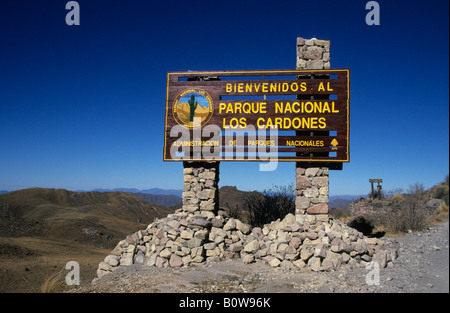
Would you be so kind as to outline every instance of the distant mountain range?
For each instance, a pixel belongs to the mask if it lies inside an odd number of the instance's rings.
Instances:
[[[151,188],[142,190],[135,188],[124,188],[106,189],[98,188],[89,191],[104,192],[116,192],[118,191],[132,193],[139,197],[148,201],[170,207],[176,206],[182,203],[182,190],[172,189]],[[234,208],[242,197],[235,198],[234,194],[242,194],[247,193],[236,189],[236,187],[225,186],[221,188],[221,192],[225,197],[220,198],[221,205],[227,207],[229,206]],[[365,195],[338,195],[329,197],[329,205],[330,209],[339,207],[344,208],[353,200],[363,197]],[[0,194],[9,193],[5,190],[0,190]],[[76,190],[76,192],[87,192],[84,190]],[[233,197],[229,196],[233,193]]]
[[[366,197],[363,195],[337,195],[333,196],[329,196],[329,200],[330,202],[338,199],[349,200],[355,200],[361,197]]]
[[[158,195],[175,195],[181,198],[183,190],[168,189],[154,188],[146,189],[142,190],[134,188],[116,188],[114,189],[94,189],[90,191],[106,192],[110,192],[119,191],[133,193],[140,193]],[[84,190],[77,190],[77,192],[84,192]]]
[[[182,202],[182,190],[173,190],[175,189],[168,190],[156,188],[141,190],[133,188],[118,188],[113,190],[101,189],[96,189],[92,191],[103,191],[107,192],[116,191],[121,191],[133,193],[142,198],[148,201],[164,205],[170,207],[178,205]],[[245,194],[250,193],[248,192],[239,190],[234,186],[224,186],[220,188],[220,194],[219,198],[220,206],[234,209],[237,207],[241,208],[242,204],[242,200]],[[346,208],[350,202],[364,196],[365,195],[338,195],[329,197],[329,209],[338,208]]]
[[[361,198],[362,197],[366,197],[363,195],[339,195],[335,196],[330,196],[329,199],[329,203],[328,205],[330,209],[339,208],[347,208],[348,205],[354,200]]]

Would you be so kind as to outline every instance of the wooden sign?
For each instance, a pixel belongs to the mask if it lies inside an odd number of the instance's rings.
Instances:
[[[175,72],[167,74],[167,91],[165,121],[164,161],[208,160],[213,161],[297,161],[349,162],[349,86],[350,76],[348,68],[333,70],[285,70],[263,71],[188,72]]]

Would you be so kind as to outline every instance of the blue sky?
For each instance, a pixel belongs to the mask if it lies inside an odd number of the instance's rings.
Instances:
[[[330,175],[330,195],[347,194],[367,194],[370,190],[369,178],[384,178],[383,189],[406,188],[417,181],[427,188],[442,181],[449,170],[449,5],[447,0],[411,1],[380,1],[380,26],[368,26],[365,22],[367,1],[243,1],[179,1],[123,0],[95,1],[80,0],[80,26],[68,26],[65,22],[67,1],[32,1],[4,0],[0,9],[0,191],[36,187],[82,189],[127,187],[143,189],[155,187],[170,189],[182,189],[182,163],[162,162],[166,82],[166,73],[172,71],[203,70],[251,70],[294,69],[296,62],[296,37],[331,40],[331,67],[351,69],[351,90],[350,163],[344,164],[342,171],[332,171]],[[258,163],[222,162],[219,186],[234,185],[243,190],[261,190],[277,185],[286,185],[295,182],[294,163],[280,163],[274,172],[260,172]]]
[[[199,105],[203,107],[208,106],[209,104],[207,99],[201,95],[197,93],[189,93],[180,98],[179,103],[188,102],[193,94],[195,97],[195,101],[198,102]]]

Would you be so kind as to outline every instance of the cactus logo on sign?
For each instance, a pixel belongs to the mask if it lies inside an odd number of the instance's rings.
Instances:
[[[201,127],[207,124],[213,113],[214,107],[211,96],[205,91],[201,89],[187,89],[178,94],[178,95],[175,99],[173,106],[173,116],[178,124],[191,128]]]

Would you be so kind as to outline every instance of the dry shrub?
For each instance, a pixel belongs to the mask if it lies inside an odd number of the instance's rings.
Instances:
[[[439,214],[447,214],[447,216],[449,212],[449,208],[448,205],[444,202],[445,203],[441,203],[441,204],[438,208],[438,210],[437,208]]]
[[[410,231],[417,231],[423,229],[427,224],[427,217],[428,215],[423,205],[415,196],[410,196],[405,200],[396,205],[392,205],[389,209],[387,213],[383,216],[379,222],[387,228],[390,231],[395,233],[400,232],[404,233]]]
[[[394,194],[390,199],[393,201],[402,201],[406,198],[401,194]]]
[[[341,220],[339,221],[347,222],[349,221],[354,217],[350,216],[349,211],[347,208],[343,208],[339,207],[337,208],[333,208],[329,210],[329,214],[331,218]]]
[[[429,219],[429,224],[433,225],[441,223],[447,221],[449,218],[449,209],[448,205],[444,202],[442,202],[438,208],[432,213]]]

